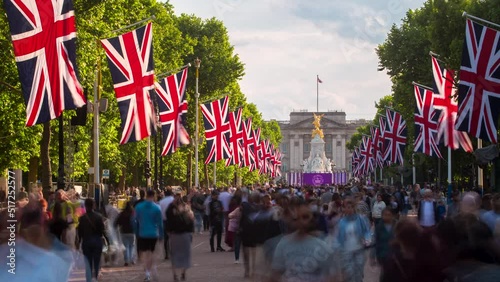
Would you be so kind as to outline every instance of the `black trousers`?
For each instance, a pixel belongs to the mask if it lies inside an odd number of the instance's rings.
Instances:
[[[94,236],[89,238],[84,238],[82,242],[82,251],[84,256],[88,263],[86,273],[87,278],[94,277],[92,278],[97,278],[99,273],[100,267],[100,263],[103,246],[102,240],[100,236]]]
[[[208,231],[210,226],[209,219],[208,215],[204,214],[203,217],[203,225],[204,231]]]
[[[164,226],[163,231],[164,229],[164,245],[165,259],[168,259],[170,255],[170,251],[169,238],[166,227],[166,221],[163,221]]]
[[[211,250],[214,251],[214,237],[217,236],[217,248],[221,248],[222,232],[222,222],[213,222],[211,223],[211,227],[210,242]]]

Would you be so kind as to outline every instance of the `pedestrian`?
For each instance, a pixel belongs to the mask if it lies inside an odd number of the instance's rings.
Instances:
[[[270,281],[302,281],[306,282],[327,281],[331,281],[336,273],[333,270],[332,263],[334,256],[333,248],[323,240],[311,234],[315,226],[313,214],[309,207],[306,203],[303,202],[292,208],[293,222],[295,231],[292,233],[283,237],[277,245],[274,253],[271,267],[272,272]]]
[[[173,193],[171,188],[167,188],[165,192],[165,197],[159,202],[162,216],[163,224],[165,226],[167,225],[166,219],[166,212],[169,206],[174,200],[174,198]],[[168,233],[167,233],[165,228],[164,229],[164,238],[163,242],[164,252],[164,259],[167,260],[169,259],[170,249],[169,238]]]
[[[385,208],[382,212],[382,220],[375,227],[375,246],[372,253],[372,260],[374,257],[377,261],[372,261],[372,264],[377,263],[380,265],[384,265],[385,262],[391,254],[391,248],[390,244],[393,239],[394,229],[396,222],[395,217],[391,209]]]
[[[233,232],[234,234],[234,248],[235,264],[239,264],[239,261],[241,242],[240,228],[241,214],[240,208],[241,204],[241,200],[240,202],[240,206],[239,206],[229,213],[228,217],[229,219],[228,232]]]
[[[231,220],[228,214],[228,227],[225,234],[225,242],[227,246],[229,246],[230,250],[228,251],[234,251],[235,246],[234,246],[236,227],[235,229],[235,224],[234,220]],[[234,194],[230,201],[229,210],[229,214],[240,207],[242,199],[242,195],[241,190],[237,190]],[[232,223],[232,228],[231,226]]]
[[[132,223],[133,217],[133,209],[132,204],[129,200],[125,205],[125,209],[120,213],[114,223],[115,228],[118,230],[121,238],[121,242],[123,243],[124,247],[124,266],[128,266],[129,264],[133,264],[133,253],[135,246],[135,236],[133,227]]]
[[[373,205],[372,212],[372,216],[374,223],[374,224],[376,227],[381,220],[382,216],[382,212],[386,207],[386,205],[382,198],[381,194],[379,193],[376,198],[376,200],[374,204]]]
[[[85,205],[86,213],[79,218],[78,237],[80,241],[83,254],[86,260],[86,282],[97,281],[99,276],[101,255],[102,255],[103,243],[103,238],[105,235],[105,231],[104,218],[99,213],[94,210],[95,206],[95,201],[91,198],[87,198],[85,201]]]
[[[210,242],[211,252],[215,252],[214,241],[214,237],[217,236],[217,251],[224,252],[225,250],[221,247],[223,223],[224,211],[223,205],[220,200],[218,200],[219,193],[215,189],[211,195],[211,200],[209,204],[209,214],[211,231],[210,238]]]
[[[191,199],[191,207],[194,213],[195,221],[195,230],[198,234],[202,234],[202,230],[203,224],[204,224],[203,219],[205,212],[204,201],[205,199],[198,189],[194,189],[194,194],[192,198]]]
[[[337,246],[340,252],[341,261],[341,265],[340,265],[344,281],[357,282],[362,282],[364,274],[365,257],[364,249],[371,244],[371,234],[369,221],[366,217],[356,213],[356,202],[352,199],[349,198],[344,201],[344,212],[345,216],[338,222],[338,232],[336,238]]]
[[[166,228],[168,235],[169,233],[171,248],[171,259],[174,281],[179,281],[177,271],[181,270],[181,280],[186,281],[186,272],[191,266],[191,250],[192,234],[194,231],[194,215],[189,206],[183,200],[180,193],[175,195],[174,200],[167,210],[166,214],[167,218],[167,224]]]
[[[160,207],[154,202],[155,196],[155,192],[152,190],[147,191],[145,200],[135,206],[135,210],[134,221],[133,219],[135,234],[136,232],[138,250],[139,256],[144,264],[145,273],[145,277],[144,281],[151,281],[152,271],[154,271],[153,276],[157,276],[153,254],[155,250],[156,243],[163,240],[163,236],[164,232],[163,227],[163,222]]]
[[[426,229],[433,229],[436,224],[437,224],[438,220],[438,215],[437,206],[436,202],[432,198],[432,191],[429,189],[427,189],[424,194],[424,198],[419,202],[418,208],[418,212],[417,214],[420,225]]]

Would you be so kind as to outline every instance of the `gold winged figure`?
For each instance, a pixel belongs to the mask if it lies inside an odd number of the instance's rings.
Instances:
[[[321,127],[320,129],[321,125],[321,120],[324,115],[317,115],[313,113],[314,119],[313,125],[316,127],[312,130],[312,135],[313,139],[317,134],[322,140],[324,136]]]

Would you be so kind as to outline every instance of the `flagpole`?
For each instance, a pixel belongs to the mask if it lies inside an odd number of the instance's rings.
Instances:
[[[94,198],[98,199],[98,202],[96,204],[98,209],[101,206],[100,203],[102,200],[100,193],[100,178],[99,155],[99,101],[100,97],[99,93],[100,87],[100,60],[98,60],[97,65],[95,72],[94,92],[93,115],[94,113],[93,121],[94,149],[93,147],[94,153],[94,187]],[[99,195],[99,198],[96,196]]]
[[[478,188],[483,188],[483,170],[482,168],[478,166]],[[477,138],[477,149],[481,149],[482,147],[482,139]]]
[[[451,167],[452,165],[451,160],[451,156],[452,150],[451,152],[451,147],[448,147],[448,193],[448,197],[447,197],[449,205],[452,201],[452,172]]]
[[[412,154],[412,166],[413,164],[412,169],[413,177],[412,181],[413,179],[412,184],[415,185],[416,183],[416,168],[414,158],[414,154]]]
[[[196,73],[195,106],[196,113],[195,116],[195,134],[194,138],[195,152],[195,188],[198,189],[200,188],[199,181],[199,155],[198,151],[199,151],[198,145],[199,139],[199,97],[200,95],[198,91],[199,72],[200,64],[201,66],[201,61],[198,57],[194,62],[195,63]]]
[[[500,25],[483,19],[478,17],[476,17],[467,13],[468,12],[463,12],[462,16],[473,20],[480,21],[484,23],[488,24],[500,29]]]
[[[216,162],[217,164],[216,160],[213,165],[213,188],[216,188],[216,183],[217,173],[217,169]]]
[[[126,26],[115,30],[111,31],[111,33],[114,33],[122,31],[129,28],[140,24],[146,22],[150,20],[154,20],[157,18],[154,15],[152,16],[147,18],[132,24]]]
[[[319,113],[319,75],[317,75],[317,113]]]

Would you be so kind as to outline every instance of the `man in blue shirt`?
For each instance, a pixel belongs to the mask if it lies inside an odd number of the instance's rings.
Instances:
[[[163,240],[163,222],[160,208],[154,201],[155,197],[155,193],[152,189],[146,192],[146,199],[135,207],[134,226],[137,239],[137,243],[139,255],[145,263],[145,273],[146,277],[144,281],[151,281],[151,271],[153,267],[153,255],[157,241],[159,240]]]

